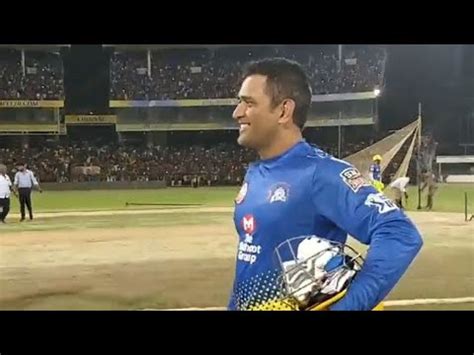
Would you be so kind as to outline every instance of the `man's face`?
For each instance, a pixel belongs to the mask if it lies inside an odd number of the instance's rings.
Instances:
[[[278,121],[280,117],[278,107],[272,110],[271,102],[271,98],[266,91],[266,77],[261,75],[251,75],[245,79],[239,92],[239,103],[233,113],[233,117],[239,124],[239,132],[238,143],[243,146],[257,150],[269,144],[274,138],[279,127]]]
[[[24,165],[18,165],[18,167],[17,167],[19,171],[24,171]]]

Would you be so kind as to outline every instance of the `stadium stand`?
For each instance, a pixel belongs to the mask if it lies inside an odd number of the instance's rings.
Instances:
[[[9,48],[2,48],[0,51],[0,100],[59,100],[64,99],[63,70],[62,62],[59,54],[45,51],[27,51],[22,60],[21,50]]]
[[[348,47],[341,61],[338,61],[337,46],[262,46],[242,47],[238,46],[215,49],[198,48],[192,49],[165,49],[151,52],[149,63],[146,51],[127,51],[115,52],[111,58],[111,82],[110,95],[112,100],[161,100],[231,98],[235,97],[238,89],[242,64],[247,61],[269,56],[280,56],[295,60],[302,64],[310,77],[314,94],[344,93],[370,91],[382,84],[385,58],[385,52],[382,48],[358,46],[352,48]]]
[[[244,62],[270,56],[280,56],[295,60],[302,64],[308,73],[315,95],[370,92],[382,85],[386,54],[385,49],[374,46],[345,46],[341,57],[337,46],[323,45],[293,46],[237,46],[155,49],[148,51],[142,49],[113,52],[110,61],[110,99],[115,100],[165,100],[235,98],[240,84],[240,74]],[[13,174],[17,162],[26,161],[42,182],[109,181],[147,181],[166,180],[168,185],[190,186],[192,179],[199,179],[199,185],[240,185],[248,163],[256,158],[254,153],[238,146],[233,138],[229,143],[217,143],[210,146],[193,143],[181,146],[170,144],[159,144],[133,146],[113,139],[105,143],[74,143],[60,139],[58,135],[71,136],[74,129],[65,122],[62,102],[59,106],[8,108],[2,108],[3,131],[5,135],[55,134],[57,139],[55,143],[19,147],[18,143],[0,146],[0,157]],[[53,51],[24,51],[0,48],[0,100],[64,100],[63,68],[61,57]],[[132,105],[116,106],[114,132],[123,137],[139,132],[173,132],[175,124],[181,124],[209,132],[216,127],[221,130],[235,128],[231,115],[233,105],[214,106],[203,103],[192,107],[168,106],[169,100],[162,105],[141,107]],[[310,114],[314,120],[347,119],[348,126],[351,119],[374,118],[373,98],[364,99],[346,98],[342,100],[333,97],[319,102]],[[317,137],[309,138],[309,142],[316,142],[326,151],[335,156],[344,157],[371,144],[372,140],[347,141],[338,152],[337,138],[323,141]],[[100,167],[98,174],[77,174],[75,168]],[[35,132],[33,124],[42,125]]]
[[[129,146],[113,144],[99,145],[83,142],[79,144],[52,144],[35,147],[23,148],[0,148],[0,156],[8,157],[2,161],[9,167],[9,175],[14,175],[16,162],[26,161],[29,167],[37,174],[39,181],[44,182],[108,181],[157,181],[166,180],[167,184],[177,186],[189,186],[193,178],[199,179],[199,185],[239,185],[243,180],[247,165],[256,158],[254,152],[230,143],[220,143],[211,147],[202,145],[161,147]],[[100,174],[95,176],[75,175],[72,170],[76,167],[87,167],[100,166]],[[347,145],[344,149],[345,154],[356,151],[362,148],[361,143]],[[335,152],[337,148],[330,146],[321,147],[330,152]]]

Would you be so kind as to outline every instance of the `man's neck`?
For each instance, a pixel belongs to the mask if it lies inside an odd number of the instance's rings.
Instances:
[[[278,156],[289,150],[292,147],[302,140],[302,136],[301,131],[292,131],[291,133],[287,132],[279,137],[273,140],[275,143],[259,150],[258,153],[261,159],[265,160],[273,158]]]

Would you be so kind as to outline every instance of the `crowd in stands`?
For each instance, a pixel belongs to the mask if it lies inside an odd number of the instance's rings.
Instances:
[[[26,162],[28,166],[35,174],[40,182],[60,182],[105,181],[109,182],[118,181],[165,181],[170,186],[190,186],[193,179],[197,179],[200,186],[207,185],[211,186],[220,185],[240,185],[243,180],[248,164],[256,159],[256,154],[235,144],[221,143],[211,147],[205,147],[200,145],[163,147],[157,146],[149,148],[144,146],[138,147],[113,144],[96,146],[84,143],[78,144],[62,145],[56,144],[35,148],[0,148],[0,162],[7,165],[10,175],[14,175],[17,163]],[[75,167],[90,167],[95,166],[100,167],[100,172],[96,175],[75,174]],[[351,144],[344,148],[344,154],[348,155],[361,146]],[[321,147],[331,153],[338,152],[334,147]]]
[[[64,99],[63,70],[62,61],[58,53],[25,51],[24,61],[22,61],[21,51],[14,49],[0,49],[0,100],[57,100]]]
[[[373,46],[345,46],[339,61],[338,46],[295,45],[291,46],[237,46],[217,48],[206,48],[164,49],[151,51],[149,64],[146,51],[130,52],[116,52],[111,56],[110,67],[110,99],[127,100],[229,98],[235,97],[240,83],[240,75],[244,64],[250,60],[272,56],[280,56],[295,60],[301,63],[309,76],[314,94],[370,91],[382,83],[385,54],[384,49]],[[25,50],[23,59],[21,50],[3,47],[0,51],[0,100],[55,100],[64,99],[64,73],[62,60],[60,54],[49,51],[39,51]]]
[[[233,98],[237,94],[243,64],[249,61],[265,57],[278,56],[298,61],[305,69],[312,83],[313,94],[324,94],[369,91],[382,84],[385,52],[382,48],[371,46],[362,46],[346,47],[340,61],[337,46],[308,46],[273,46],[227,47],[215,49],[197,48],[159,50],[151,52],[150,63],[146,52],[115,52],[111,58],[111,98],[119,100],[164,100],[218,98]]]
[[[163,147],[158,146],[150,148],[142,147],[119,146],[114,144],[97,147],[98,146],[76,145],[22,149],[0,149],[0,155],[2,162],[8,166],[11,174],[15,173],[16,163],[25,161],[41,182],[114,181],[166,181],[168,185],[189,185],[194,178],[199,178],[199,185],[231,185],[240,184],[245,173],[245,169],[249,161],[253,160],[254,156],[252,152],[230,145],[223,144],[207,149],[201,146],[179,147]],[[96,175],[86,175],[74,173],[74,167],[90,167],[95,166],[100,167],[100,173]]]

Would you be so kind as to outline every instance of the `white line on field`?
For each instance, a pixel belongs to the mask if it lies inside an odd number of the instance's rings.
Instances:
[[[404,306],[419,305],[442,304],[451,304],[474,303],[474,297],[462,297],[460,298],[438,298],[424,299],[402,300],[394,300],[383,302],[387,307],[396,306]]]
[[[451,304],[474,303],[474,297],[462,297],[460,298],[436,298],[422,299],[400,300],[393,300],[385,301],[384,304],[386,307],[401,306],[424,305],[447,304]],[[226,307],[192,307],[190,308],[161,309],[142,309],[145,310],[153,310],[176,311],[211,311],[226,310]]]

